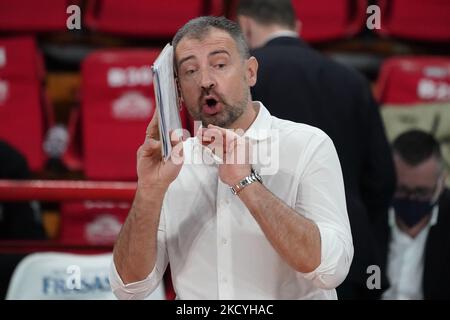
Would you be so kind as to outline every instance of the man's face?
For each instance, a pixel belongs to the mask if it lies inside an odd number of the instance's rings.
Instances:
[[[176,57],[178,78],[182,97],[189,112],[195,120],[201,120],[203,125],[213,124],[222,127],[228,128],[243,114],[251,101],[249,88],[256,83],[256,74],[257,64],[254,58],[246,60],[241,57],[234,39],[227,32],[212,27],[201,39],[185,37],[179,43],[176,49]]]
[[[397,175],[397,184],[396,197],[403,198],[407,197],[419,200],[431,200],[436,195],[439,181],[440,179],[440,170],[438,162],[435,157],[431,157],[420,164],[415,166],[412,166],[405,162],[399,155],[394,153],[394,159]]]

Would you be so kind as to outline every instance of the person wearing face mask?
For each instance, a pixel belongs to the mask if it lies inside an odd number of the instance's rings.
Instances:
[[[237,9],[237,18],[252,53],[259,62],[258,81],[251,89],[253,99],[262,102],[274,116],[320,128],[329,135],[336,147],[343,173],[347,207],[354,245],[354,257],[347,278],[337,289],[338,298],[344,300],[365,299],[379,299],[381,291],[369,289],[366,284],[368,265],[380,265],[380,254],[372,227],[375,221],[386,214],[395,189],[395,173],[389,144],[384,130],[377,103],[374,99],[366,79],[357,72],[328,58],[310,47],[301,38],[301,28],[291,0],[240,0]],[[381,273],[381,283],[387,283],[386,275]]]
[[[417,130],[410,130],[397,137],[393,143],[393,154],[397,175],[397,189],[388,214],[378,225],[378,232],[384,252],[384,264],[380,268],[385,268],[391,286],[382,295],[382,299],[450,299],[450,191],[445,188],[446,173],[438,142],[430,134]]]

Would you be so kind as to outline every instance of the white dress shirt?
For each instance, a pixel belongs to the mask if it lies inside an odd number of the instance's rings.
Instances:
[[[335,288],[346,278],[353,256],[353,246],[346,206],[343,180],[339,160],[331,139],[320,129],[272,117],[263,104],[259,103],[258,116],[244,135],[258,144],[266,141],[279,142],[278,169],[275,174],[262,175],[263,183],[270,191],[300,214],[314,221],[319,228],[321,239],[321,263],[313,272],[306,274],[295,271],[283,260],[271,245],[256,221],[239,197],[232,194],[228,185],[221,182],[218,176],[218,164],[205,165],[187,164],[195,154],[209,149],[202,147],[196,138],[189,138],[184,145],[185,163],[178,177],[170,186],[165,196],[158,232],[158,248],[156,265],[148,277],[141,281],[124,285],[112,262],[110,280],[112,289],[119,299],[137,299],[142,298],[156,288],[170,260],[173,284],[178,299],[337,299]],[[254,164],[256,171],[263,168],[258,164]]]
[[[389,224],[391,228],[391,239],[389,247],[387,266],[387,275],[390,282],[390,288],[384,292],[382,298],[386,300],[423,300],[423,284],[424,258],[426,241],[431,227],[437,222],[439,208],[436,205],[433,209],[431,218],[429,222],[414,239],[399,229],[395,220],[395,213],[393,207],[389,211]]]

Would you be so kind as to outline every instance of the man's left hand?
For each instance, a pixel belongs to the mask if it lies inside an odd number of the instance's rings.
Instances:
[[[210,124],[207,128],[200,129],[197,135],[204,146],[208,147],[213,153],[221,159],[223,163],[219,165],[219,176],[222,182],[230,186],[234,186],[251,173],[251,145],[248,139],[245,138],[232,130],[219,127]]]

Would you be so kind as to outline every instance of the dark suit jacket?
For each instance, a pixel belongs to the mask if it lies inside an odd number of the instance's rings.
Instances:
[[[426,242],[424,260],[423,288],[424,299],[450,299],[450,191],[446,189],[439,199],[439,211],[437,223],[430,229]],[[388,223],[388,215],[383,215],[377,223],[377,236],[382,246],[383,254],[383,258],[381,268],[387,270],[387,266],[388,250],[391,237],[391,230]]]
[[[259,62],[258,78],[256,86],[252,90],[252,99],[262,101],[273,116],[311,125],[320,128],[328,134],[335,144],[343,172],[346,194],[348,212],[351,225],[355,251],[352,267],[344,284],[357,289],[358,293],[351,294],[347,291],[341,294],[338,289],[338,296],[346,298],[369,298],[373,292],[366,291],[367,267],[373,264],[379,265],[379,259],[371,226],[376,217],[386,212],[395,188],[395,177],[390,148],[387,141],[378,108],[367,82],[360,74],[327,58],[310,48],[299,39],[290,37],[279,37],[270,41],[263,47],[252,52]]]
[[[0,240],[25,239],[45,239],[45,234],[39,214],[39,220],[36,214],[28,202],[11,202],[0,202]],[[15,179],[13,180],[28,179],[31,177],[25,157],[14,148],[0,139],[0,179]]]

